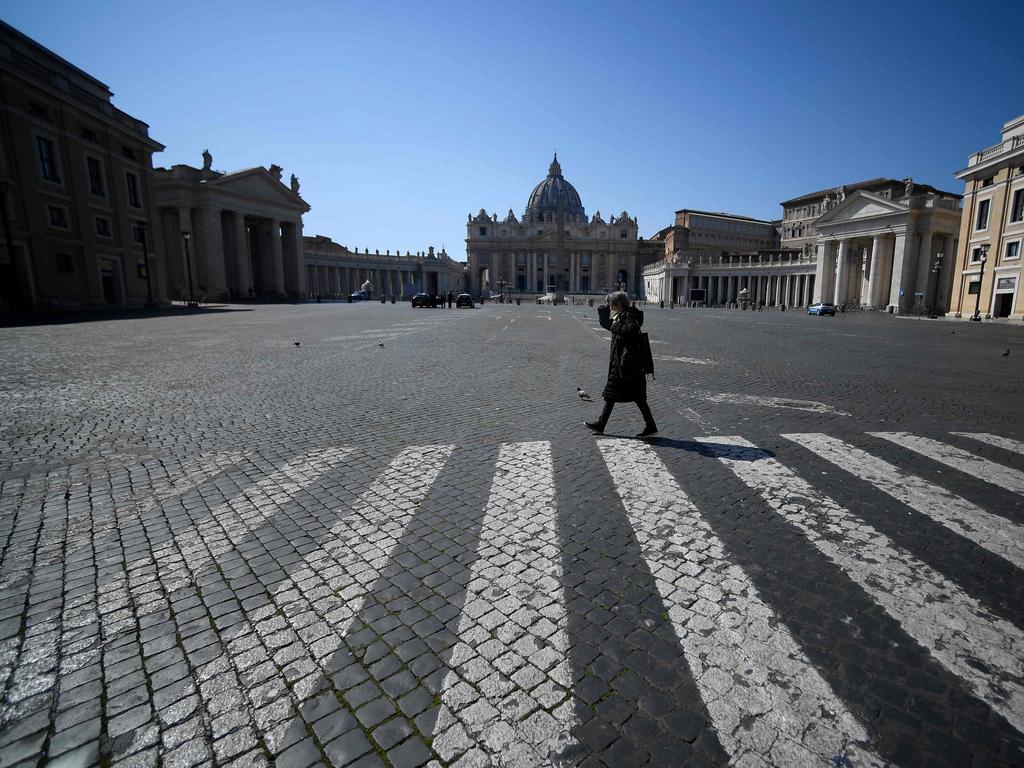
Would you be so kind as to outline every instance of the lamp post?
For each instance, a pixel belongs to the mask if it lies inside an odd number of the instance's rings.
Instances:
[[[984,274],[984,270],[988,251],[990,246],[987,242],[980,247],[980,268],[978,284],[978,290],[976,296],[976,306],[974,314],[969,319],[972,321],[981,321],[980,312],[980,299]]]
[[[192,307],[198,307],[198,303],[195,299],[193,291],[193,284],[191,263],[190,250],[190,246],[191,232],[182,232],[185,248],[188,283],[188,295],[187,306]]]
[[[144,267],[146,272],[147,292],[147,299],[145,305],[147,307],[155,307],[156,303],[153,296],[152,281],[146,235],[146,222],[138,222],[137,227],[138,235],[143,249],[144,261]]]
[[[928,297],[929,301],[929,313],[928,317],[931,319],[936,319],[935,306],[935,300],[938,289],[938,282],[944,256],[944,252],[937,252],[935,261],[930,271],[934,278],[934,287],[931,287]],[[931,280],[928,282],[931,284]]]

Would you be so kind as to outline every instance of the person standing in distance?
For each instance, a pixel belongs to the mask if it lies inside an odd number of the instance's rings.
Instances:
[[[584,423],[586,427],[597,434],[602,434],[614,407],[615,403],[632,402],[636,403],[645,421],[645,427],[636,437],[650,437],[659,431],[647,402],[646,385],[646,376],[641,367],[642,361],[638,348],[641,336],[644,313],[635,307],[630,306],[627,294],[623,290],[608,295],[605,305],[598,308],[599,324],[612,334],[607,379],[602,395],[605,402],[602,413],[597,421]]]

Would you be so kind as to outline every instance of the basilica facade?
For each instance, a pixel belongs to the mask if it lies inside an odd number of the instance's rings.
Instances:
[[[644,264],[661,257],[663,243],[646,241],[638,236],[638,222],[625,211],[605,221],[599,212],[588,218],[579,194],[564,177],[556,155],[550,165],[548,174],[532,191],[521,219],[510,209],[503,220],[483,209],[476,215],[468,215],[466,247],[471,292],[477,296],[498,293],[554,294],[585,294],[624,290],[634,296],[642,296],[644,289],[642,274]]]

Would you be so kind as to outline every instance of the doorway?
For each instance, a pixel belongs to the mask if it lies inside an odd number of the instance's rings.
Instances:
[[[1012,311],[1013,293],[1003,293],[996,295],[992,314],[993,318],[1002,318],[1009,317]]]
[[[124,303],[123,283],[118,260],[106,258],[99,259],[101,288],[104,301],[110,305],[120,305]]]

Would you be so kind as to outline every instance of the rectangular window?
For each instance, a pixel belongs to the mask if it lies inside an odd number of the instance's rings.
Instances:
[[[990,205],[991,201],[987,199],[979,202],[978,205],[976,226],[976,230],[983,230],[988,228],[988,224]]]
[[[972,249],[970,263],[975,264],[980,262],[982,250],[979,246]]]
[[[128,200],[129,206],[136,208],[141,208],[138,186],[138,180],[136,174],[130,173],[126,173]]]
[[[96,133],[91,129],[83,125],[81,130],[82,134],[82,137],[87,140],[94,143],[98,143],[98,139]]]
[[[1016,190],[1013,195],[1011,209],[1011,222],[1019,222],[1024,220],[1024,188]]]
[[[968,286],[968,294],[971,295],[980,294],[980,280],[972,280]]]
[[[620,238],[627,238],[627,229],[623,228],[621,229],[620,230]]]
[[[994,177],[989,177],[982,180],[981,185],[982,188],[986,188],[992,186],[994,182]]]
[[[110,219],[103,217],[96,217],[95,221],[96,225],[96,232],[98,236],[108,238],[112,236]]]
[[[122,154],[125,158],[132,159],[132,160],[136,159],[136,152],[131,148],[127,146],[122,146]]]
[[[486,236],[487,232],[487,228],[482,226],[480,227],[479,228],[479,235],[482,236]]]
[[[87,155],[87,166],[90,188],[92,194],[105,198],[105,188],[102,165],[99,159]]]
[[[58,206],[51,206],[48,207],[50,226],[56,228],[65,230],[69,228],[67,213],[66,209]]]
[[[37,147],[39,155],[41,172],[44,179],[55,182],[60,182],[59,168],[57,163],[56,148],[54,142],[44,137],[37,137]]]
[[[580,257],[580,261],[581,267],[589,267],[591,263],[591,258],[590,254],[582,254]]]
[[[137,223],[132,226],[132,236],[134,244],[143,244],[144,238],[144,229],[142,223]]]
[[[1015,260],[1020,258],[1020,248],[1021,244],[1020,241],[1007,242],[1004,260]]]
[[[56,268],[58,273],[72,273],[74,272],[72,255],[65,253],[55,253]]]
[[[48,110],[46,107],[35,102],[29,102],[29,111],[32,115],[51,122]]]
[[[516,257],[516,261],[517,265],[522,266],[526,265],[526,253],[518,253]]]

